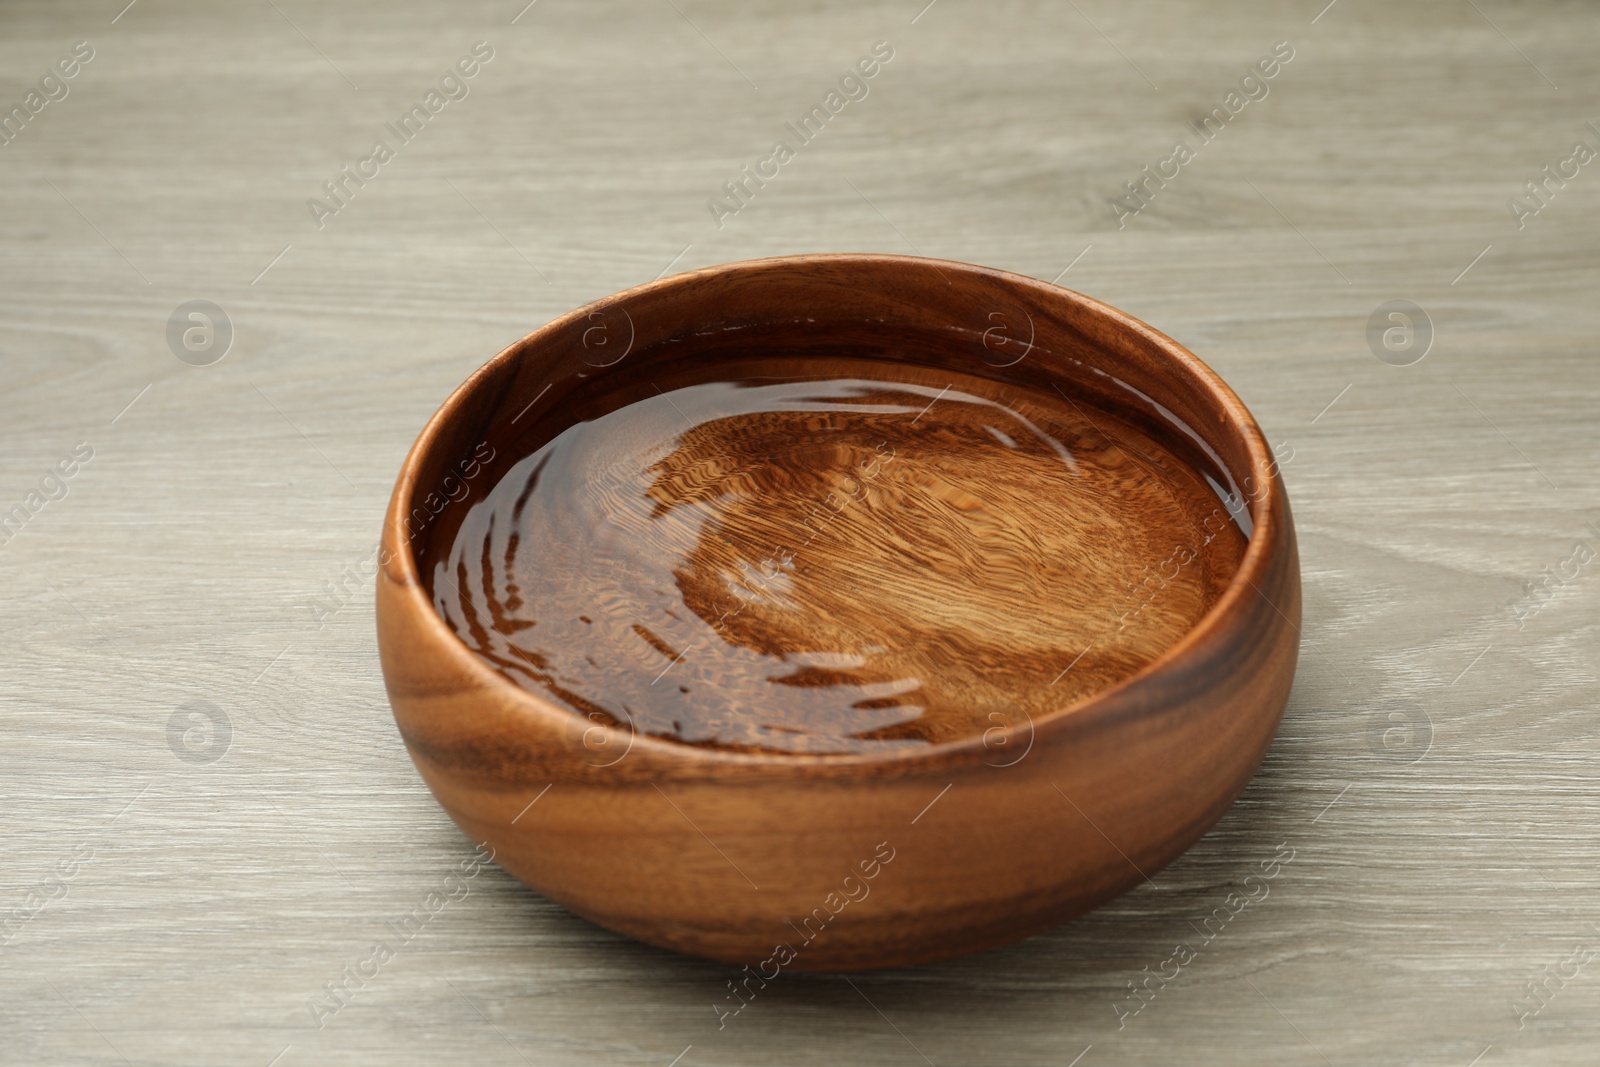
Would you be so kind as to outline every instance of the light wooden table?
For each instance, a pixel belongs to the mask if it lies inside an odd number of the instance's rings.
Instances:
[[[0,152],[0,506],[27,519],[0,552],[7,607],[0,619],[0,1062],[22,1064],[847,1064],[1595,1064],[1600,1057],[1600,778],[1595,684],[1600,641],[1600,371],[1596,365],[1600,161],[1583,167],[1519,226],[1506,201],[1600,135],[1600,15],[1581,0],[1550,2],[1178,2],[749,4],[696,0],[378,5],[100,0],[0,7],[0,102],[8,111],[82,39],[94,53]],[[366,561],[403,451],[444,395],[486,356],[559,312],[671,270],[776,253],[913,250],[1056,279],[1136,314],[1191,347],[1233,384],[1285,454],[1305,567],[1307,647],[1282,730],[1253,786],[1210,835],[1148,885],[1077,922],[1009,948],[933,967],[855,977],[787,977],[720,1033],[713,1010],[729,969],[648,949],[586,924],[488,868],[319,1028],[312,1005],[471,853],[411,767],[388,713],[375,651]],[[895,51],[869,87],[719,230],[706,203],[882,39]],[[494,57],[318,229],[307,204],[481,40]],[[1121,229],[1108,201],[1162,160],[1279,40],[1294,58]],[[1282,842],[1295,858],[1136,1014],[1128,985],[1169,958]],[[232,323],[231,351],[208,367],[174,358],[167,319],[187,300],[212,300]],[[1400,299],[1424,308],[1433,341],[1420,363],[1390,366],[1369,345],[1369,316]]]

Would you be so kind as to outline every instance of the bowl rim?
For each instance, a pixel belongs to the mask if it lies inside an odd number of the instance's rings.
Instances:
[[[594,313],[648,293],[657,295],[725,276],[816,266],[856,265],[871,268],[921,267],[977,276],[1032,292],[1040,299],[1064,301],[1117,330],[1136,335],[1198,384],[1228,414],[1229,431],[1242,439],[1256,489],[1238,487],[1253,525],[1244,554],[1221,596],[1198,622],[1141,669],[1100,690],[1036,717],[1025,713],[1027,723],[920,746],[887,746],[883,752],[821,753],[731,749],[674,741],[605,725],[608,740],[626,740],[625,755],[637,749],[664,763],[831,776],[867,767],[915,769],[932,764],[973,763],[994,752],[990,735],[1000,730],[1006,743],[1026,737],[1029,751],[1041,733],[1058,732],[1113,709],[1136,716],[1156,709],[1129,707],[1121,698],[1126,691],[1184,663],[1193,649],[1213,638],[1240,614],[1245,599],[1259,595],[1283,615],[1261,589],[1274,562],[1280,526],[1287,521],[1286,498],[1266,438],[1249,410],[1218,374],[1183,345],[1131,315],[1082,293],[1011,271],[931,257],[878,253],[807,253],[735,261],[682,272],[612,293],[552,319],[504,347],[459,384],[429,419],[405,456],[391,495],[381,542],[387,551],[381,569],[404,602],[395,606],[419,619],[427,637],[457,669],[521,714],[531,717],[529,727],[542,737],[571,728],[578,714],[515,683],[474,655],[434,608],[403,523],[419,484],[419,469],[466,402],[497,370]]]

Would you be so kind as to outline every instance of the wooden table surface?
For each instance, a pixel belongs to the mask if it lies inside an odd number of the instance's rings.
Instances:
[[[1600,99],[1600,11],[1581,0],[1512,4],[1509,0],[979,3],[968,0],[738,4],[709,0],[313,4],[97,0],[0,6],[0,106],[22,108],[0,149],[0,509],[9,514],[0,623],[0,1062],[22,1064],[1052,1064],[1593,1064],[1600,1061],[1600,733],[1594,716],[1600,633],[1600,370],[1595,366],[1600,188]],[[371,951],[473,854],[415,774],[389,715],[375,650],[369,563],[395,470],[422,423],[456,383],[507,342],[571,307],[672,270],[795,251],[915,252],[1006,268],[1068,285],[1131,312],[1187,345],[1231,382],[1281,450],[1300,534],[1307,608],[1301,670],[1278,738],[1245,796],[1205,839],[1139,891],[1029,942],[936,966],[855,976],[786,976],[719,1031],[728,968],[671,955],[596,929],[487,867],[379,967]],[[894,57],[735,214],[707,207],[881,40]],[[480,43],[479,58],[408,143],[388,130]],[[1235,912],[1245,875],[1291,852],[1264,896]],[[322,188],[348,166],[373,175],[333,205]],[[184,348],[182,304],[220,306]],[[1230,120],[1209,142],[1191,125],[1216,108]],[[1278,45],[1274,77],[1239,84]],[[1408,300],[1410,331],[1380,307]]]

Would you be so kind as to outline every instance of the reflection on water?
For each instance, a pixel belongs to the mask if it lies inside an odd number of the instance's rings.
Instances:
[[[468,516],[431,581],[437,609],[473,651],[517,683],[576,711],[684,743],[833,754],[975,736],[994,724],[1057,709],[1132,674],[1179,638],[1213,604],[1241,557],[1245,540],[1202,479],[1153,440],[1111,415],[1050,399],[1000,402],[986,382],[963,378],[946,388],[881,380],[882,365],[863,365],[831,380],[718,382],[675,389],[572,427],[516,465]]]

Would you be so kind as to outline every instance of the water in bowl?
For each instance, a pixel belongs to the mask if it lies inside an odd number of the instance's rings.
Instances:
[[[1022,392],[978,378],[944,373],[947,384],[890,380],[882,363],[832,360],[821,375],[732,377],[668,388],[572,426],[518,461],[467,514],[430,576],[436,608],[473,652],[519,685],[589,718],[674,742],[745,750],[832,754],[939,743],[1019,726],[1129,678],[1183,637],[1222,595],[1247,546],[1241,509],[1207,477],[1134,421],[1064,393]]]

